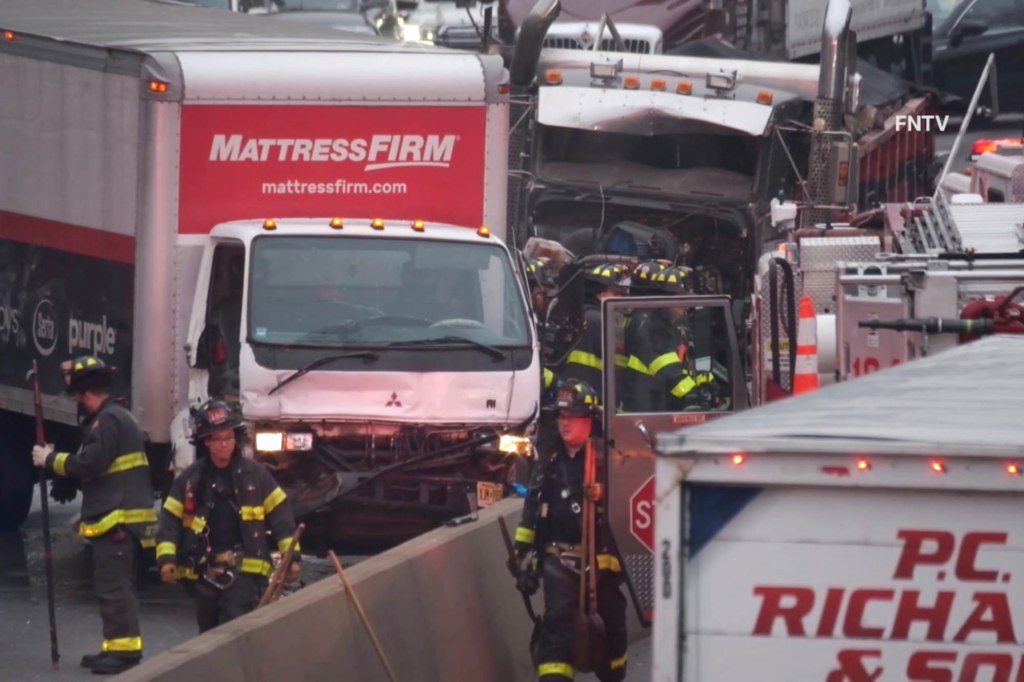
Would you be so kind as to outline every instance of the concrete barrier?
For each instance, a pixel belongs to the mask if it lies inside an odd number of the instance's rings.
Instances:
[[[476,522],[453,528],[441,528],[346,569],[346,575],[362,604],[398,679],[403,682],[503,681],[516,682],[533,678],[527,647],[532,625],[505,565],[506,554],[497,523],[498,516],[505,516],[512,531],[518,522],[523,500],[507,500],[482,511]],[[387,676],[367,634],[339,579],[328,577],[266,607],[160,653],[117,679],[122,680],[216,680],[220,682],[242,682],[344,679],[366,681],[387,680]]]
[[[532,626],[506,565],[506,554],[497,521],[503,515],[513,533],[522,511],[522,500],[509,499],[482,511],[477,521],[459,527],[438,529],[345,570],[399,682],[522,682],[535,679],[527,648]],[[357,613],[338,578],[328,577],[257,611],[205,633],[157,655],[116,679],[128,681],[290,682],[341,679],[364,682],[387,681],[387,674]],[[647,636],[631,614],[631,639]],[[538,613],[543,609],[539,594],[534,601]]]

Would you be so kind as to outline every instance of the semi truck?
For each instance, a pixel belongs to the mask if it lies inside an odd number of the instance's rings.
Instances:
[[[1024,452],[1019,425],[1022,337],[996,335],[891,369],[658,438],[656,464],[653,677],[654,682],[753,680],[889,681],[1016,680],[1021,674],[1019,614],[1024,607],[1016,575],[1024,550],[1018,519],[1024,491]],[[972,378],[970,391],[957,390],[967,377]]]
[[[248,454],[268,465],[307,524],[306,546],[389,545],[503,496],[516,462],[498,449],[515,450],[538,410],[540,369],[522,269],[505,244],[508,82],[501,58],[408,46],[371,37],[342,37],[328,29],[281,25],[238,14],[123,0],[12,0],[3,6],[0,66],[6,94],[0,102],[0,253],[3,257],[1,399],[3,440],[1,522],[10,528],[25,519],[31,497],[32,402],[25,370],[39,362],[48,439],[74,448],[78,423],[74,400],[65,395],[59,362],[90,353],[117,367],[117,389],[144,429],[151,470],[161,483],[194,460],[189,410],[212,397],[237,404],[249,428]]]
[[[820,32],[826,16],[826,3],[814,0],[794,0],[695,2],[654,3],[640,0],[614,0],[599,3],[588,0],[564,0],[562,15],[550,30],[545,45],[558,48],[612,50],[618,40],[605,25],[610,22],[618,27],[622,40],[620,49],[633,53],[686,52],[690,43],[712,36],[719,36],[733,46],[775,60],[815,61],[821,51]],[[914,82],[929,83],[931,76],[931,20],[923,0],[901,0],[884,4],[854,0],[851,29],[856,33],[857,55],[877,66]],[[499,15],[500,21],[510,24],[501,31],[508,36],[520,29],[535,4],[534,0],[502,0],[503,10]]]

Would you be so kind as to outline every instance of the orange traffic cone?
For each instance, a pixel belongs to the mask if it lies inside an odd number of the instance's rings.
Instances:
[[[793,378],[793,394],[798,395],[809,392],[819,388],[819,379],[817,351],[816,317],[812,300],[807,296],[801,298],[797,336],[797,351],[795,372]]]

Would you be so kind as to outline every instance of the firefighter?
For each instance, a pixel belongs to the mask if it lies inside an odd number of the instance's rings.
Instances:
[[[639,308],[631,311],[624,335],[624,354],[626,358],[626,365],[623,372],[621,394],[623,409],[628,412],[652,412],[657,402],[655,398],[656,386],[647,366],[640,358],[651,358],[649,335],[651,308]],[[661,292],[652,285],[652,278],[672,265],[669,261],[659,260],[646,260],[638,263],[633,267],[630,277],[630,296],[656,295]]]
[[[601,303],[607,298],[623,296],[628,291],[629,281],[629,271],[625,266],[614,263],[605,263],[595,266],[589,266],[585,272],[584,305],[584,318],[583,331],[579,341],[558,369],[558,375],[565,380],[576,379],[600,390],[602,386],[602,326]],[[625,357],[617,353],[615,363],[619,366],[625,366]]]
[[[264,465],[242,455],[245,426],[239,415],[224,401],[210,400],[193,413],[193,441],[197,451],[196,460],[175,479],[160,515],[156,553],[161,579],[165,584],[174,584],[180,579],[195,603],[198,628],[201,633],[251,611],[257,606],[273,567],[267,530],[275,544],[274,549],[285,553],[295,531],[295,522],[286,496]],[[297,551],[285,579],[293,583],[300,575],[299,555]]]
[[[518,589],[531,596],[542,584],[545,604],[538,660],[538,675],[541,682],[573,679],[573,624],[579,609],[579,585],[584,556],[581,544],[583,498],[600,503],[604,488],[598,482],[584,490],[585,450],[600,410],[597,393],[584,382],[570,380],[561,385],[556,403],[559,435],[548,447],[539,449],[520,524],[515,533],[516,551],[520,566]],[[599,571],[597,595],[598,610],[608,635],[608,663],[595,673],[602,682],[616,682],[625,679],[627,642],[626,623],[626,601],[621,589],[622,577],[620,560],[613,552],[613,544],[603,508],[598,503],[594,529],[597,567]]]
[[[536,257],[528,261],[526,272],[531,302],[537,318],[538,326],[542,328],[545,320],[551,293],[554,288],[554,277],[549,258],[545,257]]]
[[[93,560],[94,588],[99,604],[104,638],[99,653],[83,656],[80,664],[98,674],[116,674],[140,663],[143,649],[134,581],[136,561],[142,544],[151,546],[157,517],[154,508],[154,496],[142,431],[131,413],[110,396],[114,368],[95,356],[84,356],[61,364],[68,390],[76,396],[80,410],[81,444],[75,453],[55,452],[52,444],[34,446],[32,454],[34,463],[58,476],[77,480],[82,492],[80,534],[91,542]]]
[[[636,316],[632,325],[633,345],[632,352],[646,369],[651,389],[649,412],[668,412],[681,411],[698,403],[704,393],[710,391],[715,378],[712,374],[693,371],[690,366],[688,318],[686,309],[675,307],[650,309],[647,316]],[[691,292],[689,271],[677,266],[669,266],[645,276],[639,272],[640,281],[647,281],[645,291],[653,294],[682,295]]]

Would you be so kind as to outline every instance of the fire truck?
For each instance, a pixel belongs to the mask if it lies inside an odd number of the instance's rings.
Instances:
[[[513,102],[510,165],[520,167],[510,183],[510,224],[519,243],[528,235],[557,241],[585,262],[662,259],[691,269],[694,295],[670,300],[660,296],[613,299],[603,302],[605,350],[623,345],[621,322],[639,310],[677,312],[690,326],[688,361],[692,371],[715,377],[716,391],[699,393],[685,409],[637,413],[621,402],[623,388],[614,353],[604,352],[604,422],[611,521],[640,611],[649,618],[653,592],[653,452],[656,435],[700,423],[792,393],[797,361],[798,301],[810,297],[822,326],[835,314],[835,262],[869,260],[885,248],[880,231],[858,221],[882,203],[906,202],[931,192],[934,172],[932,133],[894,125],[896,117],[928,115],[932,102],[885,81],[871,81],[850,69],[850,4],[833,1],[822,27],[822,66],[795,63],[543,48],[547,28],[558,15],[558,2],[539,3],[523,25],[511,67]],[[559,292],[548,321],[557,327],[579,330],[580,297],[572,295],[572,269],[563,269]],[[578,336],[557,332],[545,362],[556,362]],[[819,370],[828,377],[831,364],[822,361]]]

